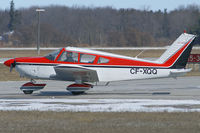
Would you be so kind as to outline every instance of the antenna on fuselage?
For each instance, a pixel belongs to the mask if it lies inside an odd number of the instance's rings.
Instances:
[[[142,54],[145,50],[142,50],[140,53],[135,56],[135,58],[139,58],[137,57]]]

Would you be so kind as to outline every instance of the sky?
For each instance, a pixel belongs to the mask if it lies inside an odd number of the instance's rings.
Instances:
[[[156,11],[160,9],[160,10],[164,10],[165,8],[169,11],[173,10],[181,5],[188,6],[186,5],[191,4],[200,5],[200,0],[14,0],[15,6],[17,9],[22,8],[28,8],[32,6],[40,6],[59,5],[63,5],[71,7],[73,6],[77,6],[96,7],[101,7],[110,6],[114,8],[120,9],[121,8],[129,8],[142,9],[140,10],[146,9]],[[9,9],[10,3],[11,0],[0,0],[0,9],[4,10],[5,9]]]

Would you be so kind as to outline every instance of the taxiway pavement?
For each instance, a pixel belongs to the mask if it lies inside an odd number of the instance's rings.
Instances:
[[[104,85],[107,83],[99,83],[98,86],[95,86],[86,93],[82,95],[77,95],[75,96],[66,90],[67,86],[73,82],[69,82],[53,81],[39,81],[36,83],[47,83],[47,86],[42,90],[34,92],[32,95],[26,95],[19,89],[21,85],[28,81],[0,81],[0,99],[43,99],[50,98],[81,99],[173,99],[182,100],[187,99],[200,100],[200,76],[196,77],[180,77],[176,79],[170,78],[157,79],[145,80],[123,81],[116,82],[112,82],[107,86]]]

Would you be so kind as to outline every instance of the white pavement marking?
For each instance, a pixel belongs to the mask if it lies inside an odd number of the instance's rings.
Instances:
[[[82,112],[136,112],[200,112],[200,100],[162,100],[142,99],[0,99],[0,110],[19,110],[30,111],[34,110],[43,111],[56,111],[60,112],[61,111]]]

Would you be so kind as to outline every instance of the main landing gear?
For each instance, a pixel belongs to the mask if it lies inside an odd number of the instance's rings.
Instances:
[[[66,89],[72,93],[74,95],[78,95],[83,94],[83,93],[91,88],[93,88],[93,85],[84,83],[80,84],[76,83],[69,85]]]
[[[23,94],[32,94],[34,90],[35,91],[42,89],[47,85],[45,84],[35,84],[37,83],[33,80],[31,80],[31,81],[24,84],[19,88],[25,93]]]
[[[85,93],[85,91],[90,90],[88,89],[93,88],[93,85],[85,83],[75,83],[70,85],[69,85],[66,89],[72,93],[74,95],[79,95]],[[43,89],[46,85],[47,84],[36,84],[36,81],[32,80],[31,81],[24,84],[19,88],[23,91],[24,94],[31,94],[35,91]]]

